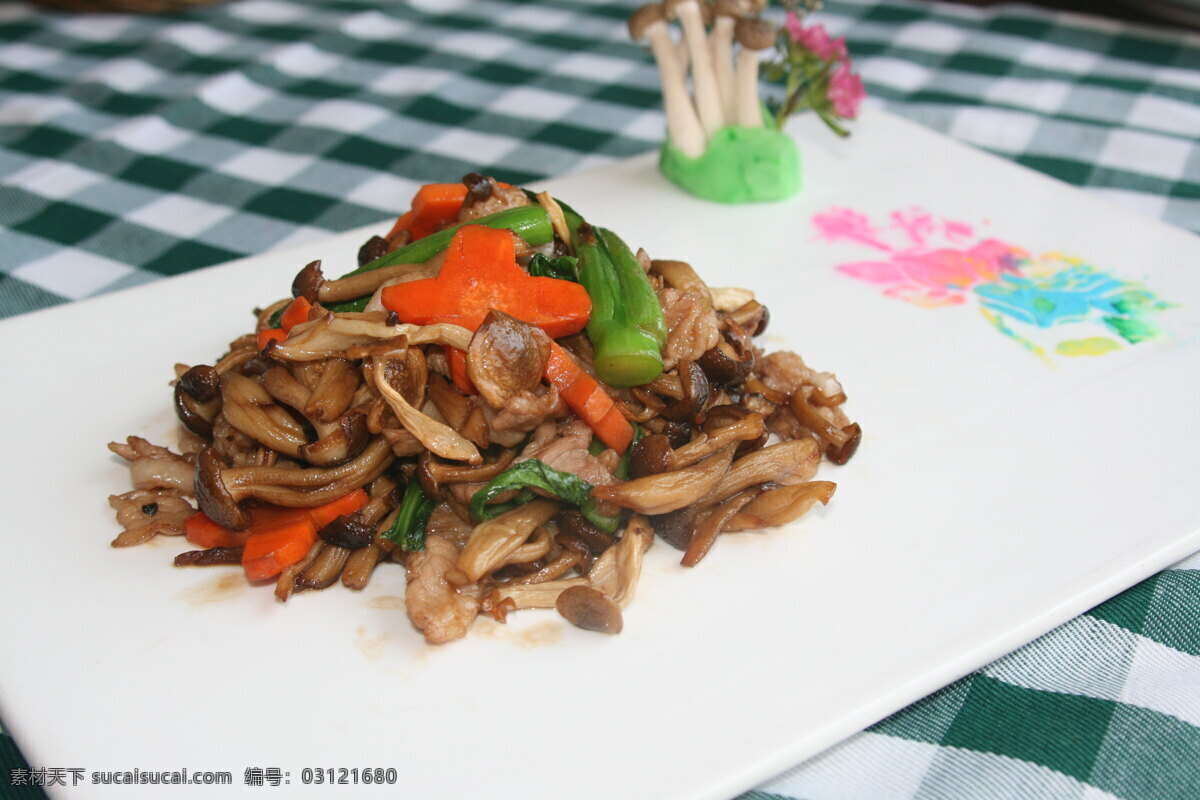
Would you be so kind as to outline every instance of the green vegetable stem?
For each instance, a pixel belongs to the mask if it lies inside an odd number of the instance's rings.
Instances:
[[[649,383],[661,374],[663,367],[661,351],[666,341],[666,326],[658,299],[637,259],[620,237],[607,229],[595,229],[581,220],[576,226],[568,216],[573,229],[572,243],[579,261],[579,280],[587,290],[593,306],[586,331],[595,349],[595,366],[598,379],[612,386],[625,387]]]

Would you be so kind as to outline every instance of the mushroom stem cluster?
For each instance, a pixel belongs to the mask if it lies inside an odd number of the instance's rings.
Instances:
[[[763,125],[758,87],[759,53],[773,46],[776,34],[773,26],[759,16],[765,7],[765,0],[665,0],[639,7],[629,19],[630,37],[650,46],[660,73],[669,138],[680,151],[691,158],[702,155],[711,137],[721,128],[732,125],[755,127]],[[669,21],[679,21],[681,33],[678,43],[673,37]],[[741,50],[735,55],[735,42]]]

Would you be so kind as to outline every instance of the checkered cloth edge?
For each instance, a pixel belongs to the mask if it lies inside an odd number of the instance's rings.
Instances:
[[[395,214],[419,183],[478,170],[518,183],[601,164],[658,146],[663,126],[656,72],[645,53],[627,40],[623,24],[632,3],[429,1],[383,6],[350,0],[244,0],[161,17],[59,15],[22,4],[0,5],[0,316],[18,314],[378,221]],[[1193,558],[1133,588],[1037,641],[897,714],[743,797],[765,798],[1176,798],[1200,796],[1200,560]],[[818,18],[847,41],[874,99],[900,114],[1156,218],[1200,232],[1200,38],[1012,5],[983,10],[899,0],[831,0]],[[9,768],[21,763],[8,738],[0,736],[0,797],[39,797],[36,787],[9,786]]]
[[[1200,594],[1200,556],[1193,556],[1009,655],[904,710],[744,796],[743,800],[846,798],[948,800],[960,798],[1032,798],[1094,800],[1105,798],[1188,798],[1200,796]]]
[[[663,130],[654,68],[623,31],[626,4],[421,3],[378,7],[352,1],[314,5],[283,0],[247,0],[164,18],[58,16],[11,4],[0,15],[0,164],[0,315],[9,315],[127,286],[379,220],[394,212],[419,182],[479,169],[518,182],[595,165],[654,147]],[[1200,44],[1196,37],[1175,37],[1020,9],[983,13],[946,6],[862,1],[831,3],[821,16],[833,31],[846,35],[872,94],[894,110],[957,137],[1184,227],[1200,230],[1200,166],[1195,135],[1200,129]]]

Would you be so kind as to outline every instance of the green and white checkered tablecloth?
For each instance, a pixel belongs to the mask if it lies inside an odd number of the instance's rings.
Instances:
[[[594,166],[657,147],[663,126],[656,71],[646,54],[628,41],[623,24],[633,3],[598,0],[416,0],[400,3],[347,0],[241,0],[161,17],[67,15],[0,0],[0,317],[28,312],[385,219],[423,182],[479,170],[516,183]],[[748,799],[1050,798],[1158,800],[1200,798],[1200,558],[1194,556],[744,796]],[[903,0],[830,0],[819,18],[836,34],[846,36],[872,97],[893,111],[1145,214],[1200,232],[1200,36],[1012,5],[981,9]],[[0,735],[0,797],[38,797],[35,787],[8,738]]]

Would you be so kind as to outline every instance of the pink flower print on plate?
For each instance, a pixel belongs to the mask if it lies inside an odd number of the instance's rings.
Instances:
[[[1158,337],[1161,332],[1150,316],[1173,306],[1139,284],[1112,276],[1082,261],[1057,254],[1030,255],[1029,251],[994,238],[979,239],[970,223],[941,219],[917,208],[892,213],[884,226],[876,225],[866,214],[845,208],[832,208],[813,217],[819,238],[828,242],[844,242],[872,249],[880,254],[877,259],[842,263],[835,269],[857,280],[880,287],[884,295],[926,308],[975,305],[992,326],[1030,351],[1048,360],[1047,347],[1037,341],[1038,329],[1061,328],[1076,334],[1095,333],[1097,327],[1131,345]],[[1123,345],[1107,336],[1090,335],[1083,338],[1061,338],[1048,342],[1056,353],[1067,356],[1098,355],[1120,349]]]

